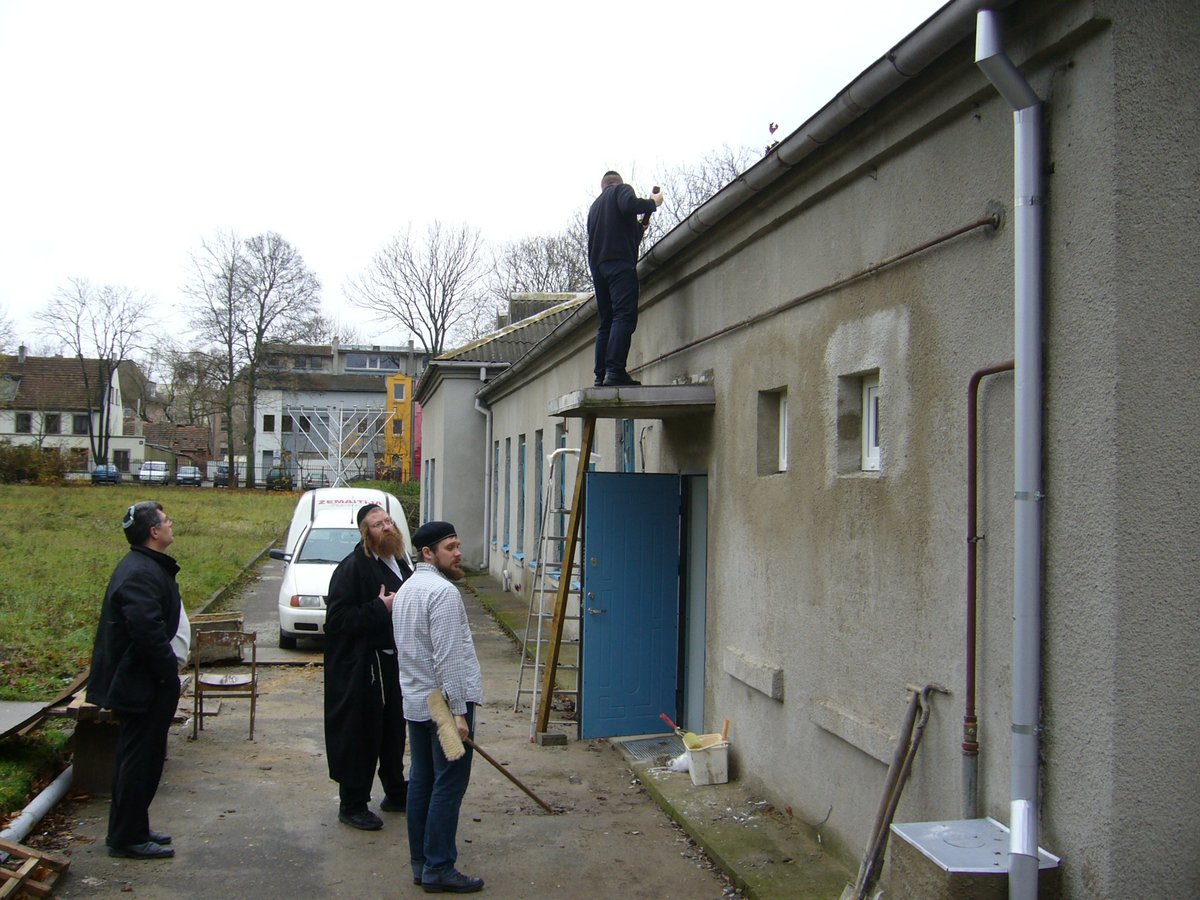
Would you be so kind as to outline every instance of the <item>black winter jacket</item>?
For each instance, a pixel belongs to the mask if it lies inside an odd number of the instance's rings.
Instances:
[[[179,567],[172,557],[143,546],[132,548],[116,567],[106,590],[94,644],[91,669],[86,695],[89,703],[119,712],[134,714],[147,712],[157,689],[167,686],[178,692],[178,662],[170,644],[180,623],[181,598],[176,579]]]
[[[638,217],[641,213],[652,213],[658,208],[653,199],[638,199],[632,187],[626,184],[616,184],[604,189],[590,207],[587,220],[589,265],[594,269],[605,261],[621,261],[636,265],[642,232]]]

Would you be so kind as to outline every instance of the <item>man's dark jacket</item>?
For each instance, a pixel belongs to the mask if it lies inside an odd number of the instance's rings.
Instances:
[[[326,746],[330,776],[334,781],[368,785],[373,781],[383,724],[383,704],[380,650],[395,650],[391,614],[379,598],[380,584],[385,585],[388,593],[395,592],[412,571],[407,559],[397,558],[405,579],[400,578],[385,563],[367,554],[361,541],[337,567],[331,577],[327,605],[324,668],[325,687],[324,696]],[[396,678],[394,656],[388,671],[390,677]]]
[[[653,199],[638,199],[633,189],[628,184],[616,184],[605,188],[590,207],[587,220],[589,265],[594,271],[602,262],[617,261],[628,263],[631,267],[637,263],[639,245],[642,237],[642,229],[638,219],[639,214],[652,213],[658,208]]]
[[[178,690],[178,662],[170,644],[179,626],[181,610],[180,593],[175,577],[180,568],[173,558],[144,546],[132,548],[116,567],[107,587],[95,640],[87,694],[88,702],[114,711],[134,714],[147,713],[157,687],[169,685]]]

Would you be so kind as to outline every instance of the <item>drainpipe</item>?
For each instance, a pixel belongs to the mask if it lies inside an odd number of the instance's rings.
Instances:
[[[15,843],[23,841],[41,819],[55,807],[67,793],[72,782],[73,774],[73,766],[68,766],[51,784],[36,796],[10,824],[6,829],[0,832],[0,839]],[[7,854],[0,853],[0,861],[7,861]]]
[[[1036,899],[1038,886],[1038,779],[1041,635],[1041,473],[1043,386],[1042,353],[1043,188],[1041,171],[1044,145],[1041,100],[1004,52],[997,14],[983,9],[977,15],[976,63],[1014,111],[1015,391],[1014,564],[1012,690],[1012,750],[1010,812],[1009,896],[1015,900]]]
[[[494,476],[492,469],[492,456],[493,424],[492,411],[486,403],[477,398],[474,404],[476,411],[485,416],[485,440],[484,445],[485,461],[483,541],[481,568],[485,573],[490,569],[490,547],[491,539],[490,528],[491,516],[492,480]],[[480,380],[486,382],[486,368],[481,367],[480,374]]]
[[[977,571],[977,547],[982,538],[977,532],[977,441],[978,387],[984,377],[1014,369],[1014,361],[1007,362],[978,370],[971,375],[968,385],[967,426],[967,482],[966,489],[968,513],[967,534],[966,651],[965,668],[966,672],[962,751],[963,793],[962,815],[965,820],[977,818],[978,782],[978,723],[975,704],[976,690]]]

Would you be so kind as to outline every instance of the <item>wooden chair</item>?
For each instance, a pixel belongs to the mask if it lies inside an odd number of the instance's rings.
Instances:
[[[237,631],[202,631],[195,634],[196,641],[193,651],[193,741],[198,737],[198,731],[203,729],[203,719],[205,715],[215,715],[204,711],[204,696],[210,694],[234,698],[250,698],[249,740],[253,740],[256,702],[258,691],[256,633]],[[250,650],[249,672],[205,672],[201,670],[202,664],[209,664],[214,657],[229,656],[241,660],[243,650],[248,645]]]

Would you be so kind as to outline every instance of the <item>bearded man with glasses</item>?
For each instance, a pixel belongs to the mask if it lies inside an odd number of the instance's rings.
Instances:
[[[375,503],[360,507],[356,516],[362,539],[338,566],[330,580],[325,630],[324,699],[326,748],[330,777],[339,783],[339,821],[360,830],[378,830],[384,821],[368,808],[376,769],[385,794],[379,808],[388,812],[404,812],[408,787],[403,772],[405,725],[395,645],[392,634],[391,613],[395,592],[412,572],[401,533],[386,511]]]

